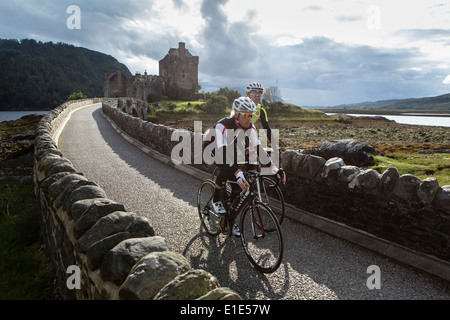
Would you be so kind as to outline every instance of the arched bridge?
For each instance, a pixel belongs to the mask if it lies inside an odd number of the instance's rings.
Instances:
[[[212,239],[201,230],[196,205],[196,192],[201,180],[164,163],[154,157],[149,149],[143,148],[116,127],[102,112],[101,102],[78,110],[72,114],[59,139],[59,149],[75,168],[104,189],[109,198],[124,205],[126,209],[146,217],[155,229],[155,234],[164,237],[170,250],[183,254],[193,267],[206,270],[217,277],[221,285],[236,291],[243,299],[272,299],[276,300],[325,299],[450,299],[450,282],[396,262],[384,256],[319,230],[325,221],[308,221],[308,216],[302,216],[306,224],[289,218],[282,225],[285,243],[285,255],[281,266],[274,274],[262,274],[252,268],[242,250],[239,239],[220,236]],[[381,288],[370,288],[371,266],[379,267]],[[329,231],[335,227],[337,235],[345,231],[337,225],[328,227]],[[316,228],[306,225],[316,223]]]

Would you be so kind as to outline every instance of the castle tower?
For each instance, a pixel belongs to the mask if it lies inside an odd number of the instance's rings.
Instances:
[[[168,82],[168,86],[169,86],[175,83],[180,87],[186,89],[190,89],[194,88],[197,89],[198,85],[198,71],[199,57],[191,55],[189,51],[185,47],[185,43],[179,41],[179,45],[178,49],[171,48],[168,53],[163,59],[159,61],[159,75]]]

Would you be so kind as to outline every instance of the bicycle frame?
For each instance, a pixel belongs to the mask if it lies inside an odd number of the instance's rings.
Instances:
[[[262,202],[260,188],[260,180],[261,174],[256,171],[252,170],[246,173],[250,178],[255,179],[256,182],[257,196],[255,196],[254,187],[253,181],[250,180],[250,186],[248,190],[244,193],[244,197],[240,201],[240,202],[233,212],[230,212],[230,198],[226,192],[222,189],[221,195],[223,203],[227,212],[226,216],[228,221],[228,227],[231,225],[239,214],[241,212],[247,207],[245,206],[250,206],[252,217],[255,217],[253,210],[253,205],[257,202]],[[260,217],[258,212],[257,212],[259,225],[263,233],[262,238],[265,233],[261,217]],[[237,181],[227,180],[227,183],[233,184],[237,184]],[[256,236],[255,230],[252,230],[254,235]]]

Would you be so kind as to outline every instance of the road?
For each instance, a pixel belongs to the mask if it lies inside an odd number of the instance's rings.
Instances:
[[[201,181],[164,164],[136,148],[119,135],[102,116],[99,104],[75,112],[62,133],[59,142],[60,150],[87,178],[99,184],[105,191],[109,198],[124,205],[127,211],[147,217],[154,228],[156,234],[165,238],[170,250],[183,254],[194,268],[204,269],[216,276],[222,286],[231,288],[245,299],[297,300],[308,299],[372,300],[379,299],[450,299],[450,283],[444,280],[413,269],[385,257],[287,218],[282,226],[285,244],[285,252],[282,264],[278,270],[271,274],[262,274],[252,267],[244,254],[239,238],[221,236],[212,239],[201,230],[196,205],[196,192]],[[375,273],[367,269],[372,266],[379,267],[379,281],[372,280]],[[369,289],[367,282],[374,284],[379,283],[381,287]]]

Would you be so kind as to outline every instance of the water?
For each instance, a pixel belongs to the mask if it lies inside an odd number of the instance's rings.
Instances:
[[[439,126],[450,127],[450,115],[431,115],[426,114],[396,115],[385,115],[363,114],[349,114],[347,115],[356,117],[367,116],[371,117],[376,116],[380,116],[390,120],[393,120],[401,124],[417,125],[434,126]],[[16,120],[26,115],[35,113],[44,114],[50,112],[47,110],[40,110],[36,111],[0,111],[0,122],[5,121]],[[336,113],[327,113],[327,115],[333,115]]]
[[[30,114],[38,113],[39,114],[45,114],[49,112],[49,110],[43,110],[45,111],[39,110],[37,111],[0,111],[0,122],[7,121],[15,120],[19,119],[24,116]]]
[[[400,124],[418,125],[431,126],[437,126],[450,127],[450,115],[445,116],[445,115],[436,116],[432,115],[420,115],[416,114],[412,115],[385,115],[363,114],[348,114],[349,116],[360,117],[383,117],[389,120],[393,120]],[[335,115],[335,113],[327,113],[327,115]]]

